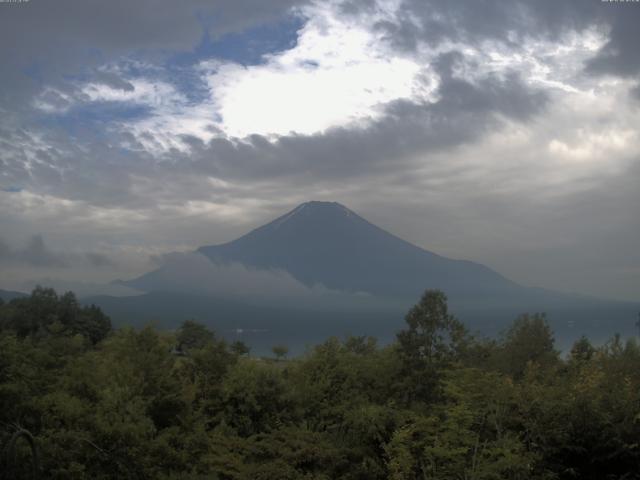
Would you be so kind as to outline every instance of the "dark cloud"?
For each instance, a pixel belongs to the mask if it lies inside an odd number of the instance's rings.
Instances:
[[[103,253],[92,252],[77,254],[53,250],[48,247],[42,235],[33,235],[24,246],[13,248],[2,238],[0,238],[0,263],[12,265],[22,265],[45,268],[49,267],[56,268],[87,267],[112,267],[118,265],[113,259]]]
[[[595,57],[586,64],[587,73],[632,76],[640,73],[640,52],[637,47],[637,31],[640,20],[640,9],[635,2],[604,2],[600,0],[540,0],[533,2],[518,0],[507,2],[495,0],[461,1],[425,0],[405,0],[397,19],[379,21],[373,26],[385,35],[390,44],[399,49],[414,51],[422,41],[433,47],[450,41],[474,44],[487,40],[500,42],[515,49],[527,39],[538,38],[554,42],[562,42],[562,36],[571,31],[583,31],[588,28],[597,28],[608,32],[608,40]],[[364,1],[351,1],[343,11],[348,14],[355,15],[374,10],[375,3]]]
[[[67,267],[68,263],[64,255],[58,254],[53,252],[46,247],[43,237],[40,235],[33,235],[24,248],[13,251],[9,259],[29,265],[41,267]]]
[[[608,41],[601,49],[596,57],[587,63],[587,71],[592,73],[611,74],[627,77],[638,75],[640,71],[640,51],[638,47],[638,25],[640,25],[640,9],[637,3],[603,3],[603,8],[608,8],[607,16],[610,23],[610,29]]]
[[[496,0],[461,1],[452,2],[441,0],[404,0],[401,8],[402,14],[392,21],[381,21],[374,27],[386,34],[388,41],[398,48],[414,50],[421,41],[435,46],[447,41],[462,42],[475,44],[485,40],[497,41],[516,46],[525,38],[537,37],[555,40],[569,29],[581,30],[598,23],[607,17],[601,9],[600,0],[567,0],[560,2],[552,0],[541,0],[534,2],[519,0],[504,2]],[[372,8],[368,2],[359,2],[353,1],[345,11],[355,15]]]
[[[136,1],[114,0],[109,2],[68,0],[49,1],[34,0],[17,4],[10,2],[0,3],[0,62],[3,74],[0,78],[0,106],[10,106],[14,110],[26,111],[31,97],[44,85],[56,84],[73,76],[83,75],[92,68],[124,57],[156,61],[180,51],[191,51],[207,33],[214,38],[274,19],[295,4],[302,4],[304,0],[275,0],[267,2],[252,0],[213,2],[206,0],[186,0],[178,2],[147,0]],[[121,87],[127,88],[126,84],[120,83]]]
[[[111,53],[129,53],[133,50],[178,50],[191,49],[202,37],[204,31],[208,31],[214,37],[241,30],[255,24],[275,18],[293,5],[304,3],[287,0],[275,0],[267,3],[255,0],[242,0],[231,2],[212,2],[204,0],[187,0],[180,2],[162,2],[162,6],[153,0],[140,0],[134,3],[123,0],[114,0],[107,3],[96,0],[60,0],[54,3],[42,1],[25,2],[19,5],[3,5],[0,20],[0,36],[3,58],[13,57],[27,64],[34,61],[59,62],[66,48],[68,57],[85,62],[93,57],[100,61],[108,59]]]
[[[434,105],[438,111],[439,115],[446,118],[453,117],[449,113],[460,112],[481,114],[498,113],[516,120],[524,121],[543,110],[548,99],[547,94],[542,90],[526,86],[516,71],[510,71],[500,76],[491,73],[474,84],[454,76],[453,69],[456,64],[464,63],[464,55],[457,50],[440,55],[434,62],[434,67],[440,75],[441,85],[439,90],[442,100]]]

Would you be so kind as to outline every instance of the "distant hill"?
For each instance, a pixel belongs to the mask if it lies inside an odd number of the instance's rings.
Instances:
[[[0,299],[4,300],[5,301],[9,301],[15,298],[21,298],[26,297],[29,295],[28,294],[21,292],[4,290],[0,289]]]

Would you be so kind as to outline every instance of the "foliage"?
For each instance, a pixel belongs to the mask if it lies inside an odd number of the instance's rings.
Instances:
[[[444,371],[459,357],[466,342],[467,333],[462,323],[448,313],[447,300],[445,294],[439,291],[427,290],[417,304],[410,310],[406,317],[407,329],[398,333],[398,349],[404,365],[402,378],[406,380],[401,388],[405,393],[405,400],[410,401],[415,400],[429,402],[437,399],[441,392],[441,378]]]
[[[287,355],[289,351],[288,347],[283,345],[277,345],[272,348],[272,351],[278,360],[280,360],[284,359]]]
[[[522,377],[531,363],[537,364],[543,367],[550,367],[558,362],[558,353],[554,349],[554,341],[553,334],[543,314],[536,314],[532,316],[525,314],[516,319],[505,335],[499,354],[503,357],[501,363],[505,372],[516,378]]]
[[[98,308],[92,305],[87,307],[81,307],[73,293],[69,291],[59,297],[53,289],[37,287],[28,298],[22,298],[11,300],[7,305],[0,305],[0,330],[12,330],[20,337],[38,337],[82,335],[86,340],[94,344],[105,338],[111,330],[111,323],[108,317]]]
[[[175,332],[160,332],[153,328],[111,330],[109,321],[97,308],[80,306],[71,293],[59,296],[52,290],[37,288],[30,297],[0,304],[0,448],[18,431],[29,430],[38,444],[44,478],[69,479],[147,478],[152,479],[399,479],[637,479],[640,465],[640,348],[634,340],[624,342],[618,336],[599,348],[580,338],[564,360],[554,348],[553,335],[543,315],[522,316],[497,340],[474,339],[448,311],[445,295],[429,290],[407,316],[407,327],[393,344],[381,347],[370,337],[331,338],[301,356],[282,361],[248,356],[248,346],[237,343],[230,345],[202,325],[188,320]],[[20,443],[16,456],[29,468],[28,444]],[[0,479],[9,466],[5,457],[0,460]],[[287,350],[273,351],[281,360]]]
[[[192,320],[185,320],[182,324],[176,335],[177,345],[177,350],[181,352],[186,352],[190,350],[203,348],[214,340],[214,334],[207,327]]]

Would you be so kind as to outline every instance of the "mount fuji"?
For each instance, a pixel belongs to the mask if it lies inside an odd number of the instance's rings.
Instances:
[[[449,259],[413,245],[370,223],[340,203],[312,201],[300,205],[291,211],[235,240],[225,244],[201,247],[196,251],[218,266],[237,264],[258,271],[284,272],[307,287],[321,286],[333,291],[348,293],[363,293],[381,297],[416,299],[426,288],[439,288],[452,297],[474,297],[513,294],[522,288],[486,266],[466,260]],[[178,272],[173,264],[123,284],[144,291],[172,291],[172,277]],[[182,274],[184,284],[189,282]]]
[[[634,303],[611,301],[519,285],[486,266],[470,261],[447,258],[414,245],[372,224],[345,206],[334,202],[311,201],[300,205],[287,213],[231,242],[218,245],[204,246],[189,254],[176,254],[160,268],[134,279],[120,283],[146,293],[140,296],[117,299],[113,297],[97,297],[92,300],[118,319],[129,321],[134,315],[137,322],[155,320],[171,324],[192,316],[220,328],[255,328],[281,332],[301,329],[313,337],[304,341],[317,341],[320,328],[324,336],[343,333],[370,334],[390,339],[401,324],[403,315],[425,289],[440,289],[448,295],[452,311],[475,330],[494,335],[519,314],[527,312],[547,312],[560,344],[584,333],[594,339],[610,337],[615,331],[630,335],[639,305]]]

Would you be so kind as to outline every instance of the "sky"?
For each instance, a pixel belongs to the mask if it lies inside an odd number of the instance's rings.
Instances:
[[[165,254],[229,241],[309,200],[339,201],[375,224],[419,246],[445,256],[481,262],[520,284],[627,300],[640,300],[640,28],[640,2],[585,0],[492,1],[382,0],[307,1],[279,0],[137,0],[46,0],[0,1],[0,288],[26,290],[39,282],[88,293],[117,278],[133,278],[157,266]]]

